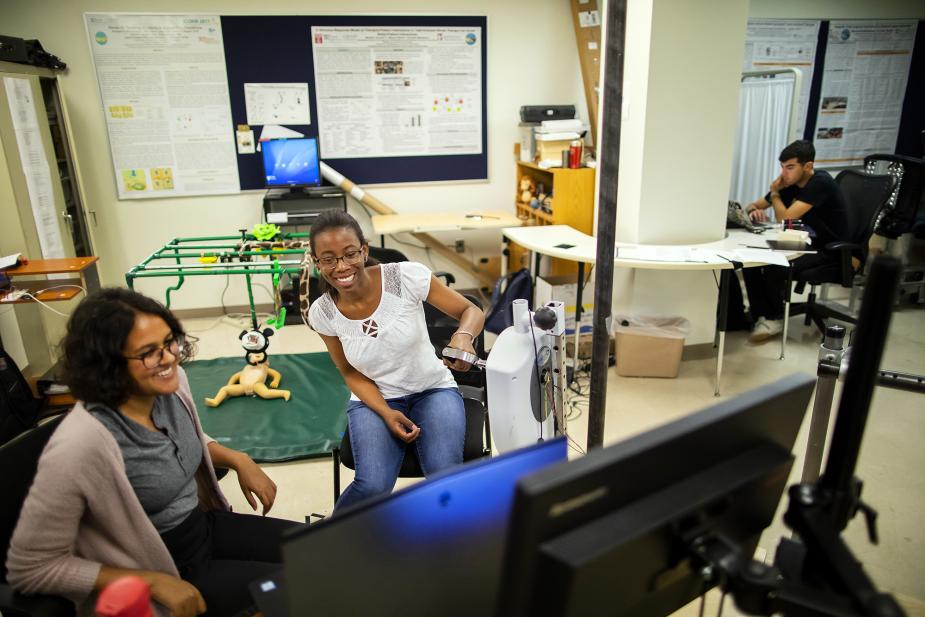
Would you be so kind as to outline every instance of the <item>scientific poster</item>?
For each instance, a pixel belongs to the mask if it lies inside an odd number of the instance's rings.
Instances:
[[[311,30],[321,155],[326,159],[372,157],[478,154],[482,153],[481,79],[481,27],[358,27],[312,26]]]
[[[311,123],[308,83],[245,83],[244,87],[247,121],[248,125],[264,125],[285,124],[306,125]]]
[[[801,70],[802,78],[797,125],[797,133],[802,135],[806,122],[810,90],[813,74],[820,21],[813,20],[748,19],[743,71],[750,71],[795,68]]]
[[[35,109],[35,101],[30,80],[26,78],[4,77],[4,86],[6,91],[19,154],[26,183],[42,255],[46,259],[66,257],[65,250],[55,208],[52,180],[49,163],[43,145],[38,120]]]
[[[230,193],[240,190],[220,20],[218,15],[155,15],[86,13],[85,22],[106,119],[119,199],[126,199]]]
[[[830,23],[814,140],[817,166],[843,166],[861,165],[865,156],[876,152],[893,153],[896,147],[903,102],[907,85],[917,24],[915,20],[892,21],[834,21]]]

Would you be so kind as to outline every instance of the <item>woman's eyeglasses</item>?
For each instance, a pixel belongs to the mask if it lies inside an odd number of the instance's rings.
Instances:
[[[141,361],[146,368],[152,369],[159,366],[163,358],[164,350],[169,351],[175,358],[179,358],[180,354],[182,354],[186,344],[186,336],[175,336],[164,343],[164,345],[150,350],[138,356],[126,356],[126,359],[136,360]]]
[[[338,261],[342,260],[347,265],[358,265],[363,259],[363,250],[349,250],[342,257],[326,256],[315,259],[316,264],[325,269],[334,269],[337,265]]]

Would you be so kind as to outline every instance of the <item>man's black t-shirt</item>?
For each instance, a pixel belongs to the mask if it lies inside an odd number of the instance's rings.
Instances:
[[[813,175],[804,187],[794,185],[783,188],[780,192],[781,201],[788,207],[795,201],[801,201],[814,206],[800,219],[816,232],[815,246],[822,247],[828,243],[848,239],[848,209],[841,190],[830,174],[824,170],[815,170]],[[770,202],[769,193],[765,198]]]

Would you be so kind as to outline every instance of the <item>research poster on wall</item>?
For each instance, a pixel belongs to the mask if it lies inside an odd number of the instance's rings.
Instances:
[[[895,150],[915,39],[917,21],[834,21],[830,23],[814,141],[817,166],[848,166],[863,164],[864,156],[877,152],[891,153]]]
[[[799,109],[797,123],[798,133],[802,135],[806,121],[820,25],[820,20],[749,19],[747,26],[746,42],[743,71],[753,71],[797,68],[802,74],[802,81],[799,99]]]
[[[481,46],[482,29],[477,27],[369,27],[313,26],[311,30],[321,155],[327,159],[367,157],[462,155],[482,153],[481,74],[482,67]]]
[[[119,199],[129,199],[233,193],[240,191],[220,19],[218,15],[154,15],[86,13],[85,22],[106,120]]]
[[[54,191],[49,163],[43,146],[41,132],[35,109],[35,99],[30,80],[25,78],[11,77],[3,77],[6,92],[19,155],[26,182],[42,256],[47,259],[67,257],[60,230],[54,200]]]

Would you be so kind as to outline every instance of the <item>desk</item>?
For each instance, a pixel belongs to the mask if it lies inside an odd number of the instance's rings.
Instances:
[[[90,292],[97,290],[100,286],[97,268],[98,257],[78,257],[59,259],[34,259],[3,271],[11,280],[14,288],[25,289],[36,296],[43,303],[62,301],[73,299],[80,293],[80,286]],[[59,319],[55,317],[47,325],[44,317],[33,310],[17,307],[16,318],[28,366],[22,371],[29,377],[37,377],[52,367],[53,359],[50,349],[55,343],[54,339],[56,326],[54,322]],[[52,274],[68,274],[74,276],[64,279],[21,280],[25,278],[43,277]],[[2,303],[14,305],[37,304],[33,299],[25,297],[18,300]],[[51,330],[50,336],[45,326]]]
[[[654,245],[641,245],[617,242],[614,266],[628,268],[682,270],[720,270],[720,277],[716,376],[714,394],[719,396],[726,326],[728,289],[734,273],[734,264],[718,255],[728,252],[741,252],[748,257],[741,262],[744,268],[773,264],[773,254],[769,251],[767,260],[761,260],[763,249],[746,250],[745,246],[760,246],[765,244],[764,239],[760,236],[744,230],[728,230],[725,239],[702,244],[662,246]],[[585,264],[595,264],[597,248],[596,238],[562,225],[501,229],[504,236],[534,253],[534,277],[538,275],[540,254],[578,262],[578,273],[576,301],[576,331],[575,354],[578,348],[578,327],[580,323]],[[692,251],[692,260],[654,260],[620,256],[620,248],[674,251]],[[787,260],[796,258],[801,252],[785,253]],[[784,351],[785,335],[781,343],[781,358]]]
[[[382,235],[409,232],[417,233],[443,231],[472,230],[517,227],[523,222],[510,212],[473,210],[468,212],[454,213],[420,213],[375,215],[371,217],[375,235]]]
[[[43,291],[35,297],[42,302],[60,301],[73,299],[81,290],[76,287],[82,287],[89,292],[99,288],[99,278],[96,267],[97,257],[78,257],[74,258],[30,260],[26,263],[4,270],[3,273],[12,280],[15,277],[31,277],[65,273],[78,275],[78,278],[73,278],[62,280],[16,281],[14,287],[27,290],[31,293]],[[31,303],[35,302],[30,297],[6,303],[12,304]],[[66,285],[74,286],[42,291],[48,288]]]

